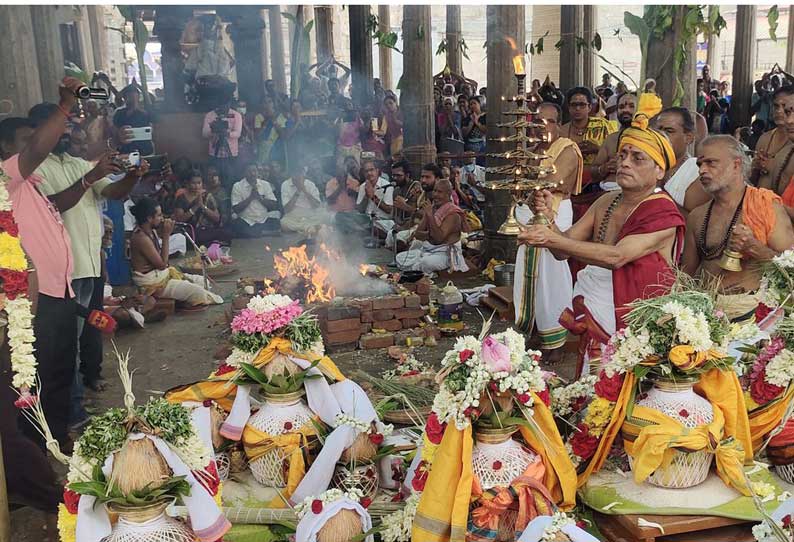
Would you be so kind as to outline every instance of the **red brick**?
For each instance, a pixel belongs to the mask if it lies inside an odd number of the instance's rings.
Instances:
[[[372,302],[372,298],[363,298],[359,299],[353,299],[348,301],[347,305],[356,307],[362,312],[369,311],[373,310]]]
[[[397,309],[394,316],[398,319],[406,319],[404,318],[418,319],[422,318],[426,315],[426,311],[421,308],[404,308],[402,309]]]
[[[363,324],[360,324],[361,335],[365,334],[370,333],[370,332],[372,328],[372,324],[370,323],[361,323]]]
[[[420,300],[421,305],[428,305],[430,301],[430,297],[429,294],[419,294]]]
[[[344,331],[359,329],[361,324],[360,320],[356,317],[357,318],[352,318],[337,320],[329,320],[326,327],[329,334]]]
[[[404,329],[418,328],[422,321],[419,319],[406,318],[401,320],[403,328]]]
[[[441,336],[441,332],[439,328],[436,326],[432,325],[430,326],[426,326],[424,329],[426,338],[427,337],[433,337],[437,340],[439,340]]]
[[[360,309],[356,307],[344,305],[338,306],[329,306],[327,318],[330,321],[353,319],[359,319],[360,315]]]
[[[384,309],[382,310],[377,310],[373,311],[373,321],[378,322],[387,321],[395,318],[395,309]]]
[[[334,333],[329,333],[325,340],[326,344],[333,345],[337,345],[356,342],[359,338],[361,334],[360,328],[356,326],[356,329],[341,331]]]
[[[394,345],[395,336],[391,333],[376,334],[372,333],[361,336],[359,343],[360,348],[366,350],[380,348],[386,348]]]
[[[372,302],[373,306],[373,310],[390,309],[395,309],[404,307],[404,297],[397,295],[391,295],[372,299],[374,300]]]
[[[373,311],[369,310],[370,311],[362,311],[360,317],[360,321],[363,323],[370,323],[374,321],[374,318]]]
[[[380,322],[375,322],[373,325],[373,329],[382,329],[388,331],[398,331],[402,329],[402,325],[401,321],[396,319],[389,320]]]
[[[417,287],[416,292],[421,295],[429,295],[431,289],[432,283],[430,279],[424,278],[416,283]]]
[[[419,295],[413,294],[405,297],[405,308],[419,308],[421,305],[421,300]]]

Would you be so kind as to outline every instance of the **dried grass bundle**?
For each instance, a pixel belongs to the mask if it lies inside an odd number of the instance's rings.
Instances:
[[[152,441],[146,437],[138,440],[127,440],[119,451],[115,453],[111,475],[111,484],[116,486],[124,496],[148,487],[158,487],[172,476],[172,471]]]
[[[355,511],[347,509],[342,509],[329,519],[325,524],[318,532],[316,537],[318,542],[348,542],[363,533],[363,526],[361,518]]]

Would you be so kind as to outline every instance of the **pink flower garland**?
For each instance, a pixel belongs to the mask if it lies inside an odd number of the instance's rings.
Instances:
[[[264,313],[259,313],[247,308],[234,318],[232,322],[232,332],[250,334],[258,333],[269,334],[284,327],[303,312],[297,300],[290,304]]]
[[[783,350],[785,344],[782,338],[776,337],[770,341],[770,343],[760,351],[752,367],[749,378],[750,382],[750,393],[752,398],[757,404],[762,405],[767,403],[779,396],[784,390],[784,388],[766,382],[766,367],[769,362],[777,356],[779,352]]]

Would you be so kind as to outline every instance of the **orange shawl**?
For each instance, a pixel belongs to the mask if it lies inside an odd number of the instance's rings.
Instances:
[[[781,198],[771,190],[747,186],[744,201],[742,212],[742,222],[752,230],[753,234],[762,244],[767,245],[770,237],[776,225],[776,217],[773,202],[782,202]],[[794,199],[794,193],[791,197]]]

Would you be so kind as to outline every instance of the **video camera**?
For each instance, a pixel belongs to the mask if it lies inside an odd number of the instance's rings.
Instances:
[[[210,128],[213,134],[224,134],[229,131],[230,126],[229,121],[223,118],[218,118],[210,124]]]

